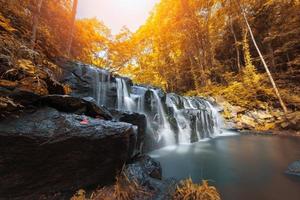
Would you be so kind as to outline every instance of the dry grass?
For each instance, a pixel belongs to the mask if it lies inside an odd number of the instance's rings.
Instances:
[[[153,194],[151,193],[143,187],[139,185],[136,181],[130,181],[126,175],[123,173],[117,177],[115,185],[98,189],[94,191],[91,195],[87,195],[86,191],[82,190],[82,189],[77,192],[70,200],[146,200],[151,199]],[[220,196],[215,187],[208,185],[208,181],[204,180],[201,184],[197,184],[193,183],[192,179],[190,178],[183,181],[178,185],[173,198],[175,200],[221,200]]]
[[[180,186],[178,186],[174,196],[174,200],[219,200],[221,199],[220,196],[215,187],[211,186],[208,185],[208,181],[203,181],[202,184],[194,184],[191,178],[183,181],[182,181]]]
[[[125,200],[144,199],[148,199],[151,197],[151,193],[147,192],[147,190],[143,187],[139,185],[136,181],[130,181],[127,176],[123,173],[121,175],[116,178],[116,182],[115,185],[109,187],[105,187],[97,190],[93,192],[90,196],[91,197],[85,197],[87,196],[85,191],[84,190],[80,190],[70,199],[73,200]]]

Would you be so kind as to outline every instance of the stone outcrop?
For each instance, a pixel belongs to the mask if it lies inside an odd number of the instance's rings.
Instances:
[[[292,163],[288,166],[288,169],[284,172],[289,175],[299,176],[300,178],[300,161],[296,161]]]
[[[98,104],[103,105],[105,104],[108,108],[114,108],[117,103],[117,92],[116,81],[114,77],[107,71],[99,68],[93,67],[81,63],[62,60],[56,62],[58,63],[62,70],[62,72],[60,76],[59,81],[69,86],[71,90],[70,96],[81,97],[92,97],[96,100]],[[97,88],[97,84],[101,84],[101,87]],[[101,91],[97,91],[97,89],[104,89]],[[105,100],[100,99],[105,96]],[[101,103],[101,100],[106,101]]]
[[[114,120],[118,121],[123,122],[129,123],[136,126],[137,128],[137,139],[136,150],[139,152],[137,153],[142,153],[144,150],[144,144],[146,135],[147,121],[145,115],[139,114],[140,113],[127,112],[123,112],[115,110],[110,110],[110,111],[113,116]]]
[[[225,124],[224,128],[228,129],[245,130],[254,130],[263,131],[272,130],[278,128],[275,123],[281,122],[284,116],[284,113],[278,109],[274,110],[270,110],[266,108],[260,108],[249,110],[246,108],[240,106],[236,106],[231,104],[222,97],[216,97],[215,101],[220,107],[223,114],[224,120],[224,124]]]
[[[80,114],[84,114],[95,118],[99,118],[107,120],[112,120],[112,116],[110,112],[103,107],[99,106],[98,107],[92,98],[84,98],[82,99],[66,95],[47,95],[49,96],[44,96],[40,98],[38,102],[35,104],[41,103],[42,105],[46,105],[50,107],[52,107],[60,111],[65,112]]]
[[[113,181],[116,174],[131,156],[135,145],[136,137],[132,125],[125,123],[108,121],[92,118],[87,116],[60,112],[53,108],[43,107],[32,113],[22,113],[19,118],[13,119],[9,118],[0,122],[0,197],[10,199],[38,199],[41,195],[54,194],[61,192],[73,192],[80,188],[107,184]],[[85,119],[85,123],[81,122]]]
[[[178,181],[174,179],[166,179],[162,178],[162,171],[160,163],[148,156],[142,156],[137,158],[133,163],[127,165],[124,171],[125,175],[127,176],[130,181],[134,181],[141,186],[146,187],[150,194],[155,194],[150,199],[161,200],[169,200],[173,199],[173,195],[175,192]]]

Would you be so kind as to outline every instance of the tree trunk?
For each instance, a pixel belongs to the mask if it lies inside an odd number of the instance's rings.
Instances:
[[[231,31],[233,35],[235,43],[234,45],[235,47],[237,59],[236,63],[238,68],[239,73],[241,71],[240,58],[240,53],[239,51],[237,38],[235,33],[233,25],[231,15],[230,17],[230,25]]]
[[[271,43],[266,44],[268,45],[268,49],[270,57],[271,65],[274,67],[276,67],[276,63],[274,55],[274,51],[272,47]]]
[[[31,48],[34,48],[35,46],[36,41],[37,29],[39,21],[39,18],[40,14],[43,1],[44,0],[36,0],[35,3],[36,4],[35,8],[33,12],[33,22],[32,31],[31,44]]]
[[[271,82],[277,97],[279,101],[284,112],[287,113],[287,109],[282,99],[278,89],[274,80],[264,59],[264,58],[257,44],[251,28],[249,23],[245,12],[241,6],[240,7],[238,0],[237,2],[242,12],[243,17],[245,21],[249,32],[251,36],[252,41],[258,53],[266,71],[269,78]]]
[[[75,27],[76,14],[77,12],[78,0],[73,0],[72,16],[72,18],[70,30],[69,37],[67,43],[67,56],[70,57],[71,49],[73,40],[73,36]]]

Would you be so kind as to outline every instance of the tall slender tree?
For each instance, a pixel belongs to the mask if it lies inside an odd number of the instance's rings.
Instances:
[[[260,50],[258,46],[255,38],[250,25],[248,21],[247,16],[245,11],[238,1],[236,1],[241,11],[246,24],[247,28],[249,32],[253,43],[257,51],[265,69],[272,85],[274,89],[276,95],[279,101],[284,112],[287,113],[287,109],[282,99],[278,89],[270,71]]]
[[[72,17],[71,25],[70,30],[69,37],[67,41],[67,56],[70,57],[72,45],[73,40],[73,36],[75,28],[75,23],[77,11],[78,4],[78,0],[73,0]]]
[[[37,29],[39,21],[39,17],[40,15],[41,9],[43,2],[43,0],[35,0],[35,4],[33,14],[33,21],[32,32],[31,43],[31,47],[34,48],[35,46],[36,41]]]

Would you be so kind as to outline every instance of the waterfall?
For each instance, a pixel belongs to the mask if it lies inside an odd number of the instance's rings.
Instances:
[[[221,134],[222,119],[219,114],[217,109],[208,101],[202,98],[196,97],[184,97],[173,93],[165,94],[162,90],[148,86],[132,85],[130,79],[119,77],[115,78],[107,71],[91,67],[94,79],[92,83],[93,89],[93,95],[98,105],[102,105],[114,109],[122,111],[135,112],[145,115],[147,122],[147,134],[152,135],[156,142],[166,145],[171,145],[176,143],[192,143],[207,138],[213,138]]]
[[[191,139],[190,140],[191,133],[191,129],[189,119],[188,119],[183,115],[182,111],[179,110],[176,105],[173,101],[170,101],[170,105],[173,110],[174,114],[173,114],[175,119],[176,119],[178,126],[179,131],[178,136],[179,143],[190,143]]]
[[[179,131],[178,134],[178,143],[188,143],[200,140],[206,138],[212,138],[217,136],[220,134],[220,130],[221,118],[217,110],[213,107],[211,103],[203,99],[199,98],[184,97],[174,94],[167,94],[167,105],[172,108],[173,112],[173,116],[177,123]]]
[[[216,133],[217,135],[223,133],[221,132],[221,128],[223,121],[223,120],[221,116],[218,112],[216,108],[212,106],[212,104],[211,103],[207,101],[207,103],[211,111],[211,117],[212,115],[214,125],[213,126],[215,135]]]
[[[93,92],[93,96],[96,101],[98,105],[106,105],[107,89],[108,91],[109,86],[111,83],[111,74],[105,70],[100,69],[96,68],[91,68],[92,71],[94,71],[94,84],[93,82],[94,88],[93,86],[94,91]]]
[[[173,132],[172,131],[171,126],[168,120],[162,104],[161,99],[158,94],[157,90],[151,89],[152,93],[153,92],[156,103],[157,113],[157,115],[155,116],[159,117],[160,125],[159,132],[162,134],[160,134],[164,140],[164,141],[166,145],[170,145],[175,144],[175,137]]]
[[[121,78],[118,78],[116,79],[117,83],[117,100],[118,104],[117,109],[121,110],[130,111],[134,111],[135,107],[135,104],[133,100],[130,95],[129,90],[128,92],[128,87],[125,80]]]

